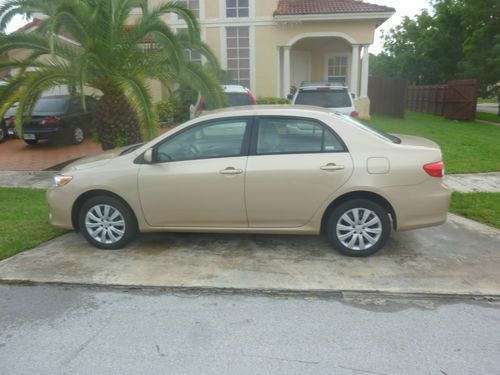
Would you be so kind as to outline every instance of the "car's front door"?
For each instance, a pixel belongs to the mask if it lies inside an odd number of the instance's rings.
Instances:
[[[232,118],[222,120],[210,121],[195,125],[174,135],[155,147],[155,164],[142,164],[138,177],[139,194],[144,215],[148,224],[154,227],[233,227],[240,228],[248,226],[245,208],[244,185],[250,118]]]
[[[248,220],[250,228],[291,227],[299,227],[305,225],[326,200],[348,180],[352,173],[353,167],[352,160],[343,142],[325,125],[313,120],[290,117],[259,118],[255,140],[248,160],[245,185]]]

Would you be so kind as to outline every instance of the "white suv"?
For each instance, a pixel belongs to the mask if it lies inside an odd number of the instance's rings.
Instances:
[[[303,82],[294,95],[289,97],[293,104],[317,106],[330,109],[337,112],[353,117],[358,117],[358,113],[355,109],[353,101],[353,96],[349,91],[347,87],[335,83],[327,82]]]

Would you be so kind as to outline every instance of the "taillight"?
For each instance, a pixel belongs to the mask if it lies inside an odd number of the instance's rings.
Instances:
[[[356,111],[352,111],[350,115],[350,116],[354,118],[358,118],[359,117],[359,113]]]
[[[58,125],[60,123],[60,119],[56,117],[52,117],[45,119],[41,121],[41,125]]]
[[[423,168],[430,176],[435,177],[443,177],[444,173],[444,164],[443,160],[438,162],[430,163],[423,166]]]

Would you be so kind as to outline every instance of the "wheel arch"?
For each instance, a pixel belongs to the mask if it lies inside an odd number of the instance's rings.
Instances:
[[[326,233],[326,226],[330,215],[333,210],[339,205],[347,201],[354,199],[365,199],[373,201],[381,206],[390,216],[392,220],[393,229],[396,230],[397,228],[397,218],[394,209],[387,199],[380,195],[376,193],[369,191],[359,190],[361,191],[354,191],[346,193],[338,197],[330,203],[323,214],[321,222],[321,233]]]
[[[98,189],[94,190],[90,190],[81,194],[75,201],[72,208],[71,215],[72,224],[75,231],[79,231],[79,223],[78,221],[79,213],[84,203],[89,199],[100,196],[105,196],[114,198],[118,200],[128,208],[132,214],[134,220],[136,225],[138,224],[137,216],[132,207],[123,198],[116,194],[107,190]]]

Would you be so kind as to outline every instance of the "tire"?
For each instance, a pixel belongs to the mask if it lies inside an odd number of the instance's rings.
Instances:
[[[98,196],[88,200],[83,204],[79,213],[79,229],[89,243],[101,249],[113,250],[122,248],[132,241],[135,237],[138,231],[135,217],[131,210],[123,203],[119,200],[115,198],[106,196]]]
[[[83,128],[79,126],[75,126],[70,129],[70,139],[69,139],[71,144],[76,145],[80,144],[84,141],[85,137],[85,132]]]
[[[36,140],[24,140],[25,143],[29,145],[34,145],[38,144],[38,140],[34,139]]]
[[[341,254],[356,257],[364,257],[374,254],[384,246],[388,239],[391,231],[391,221],[387,212],[378,204],[370,200],[364,199],[352,199],[341,204],[332,211],[327,223],[327,232],[329,239],[332,244]]]

